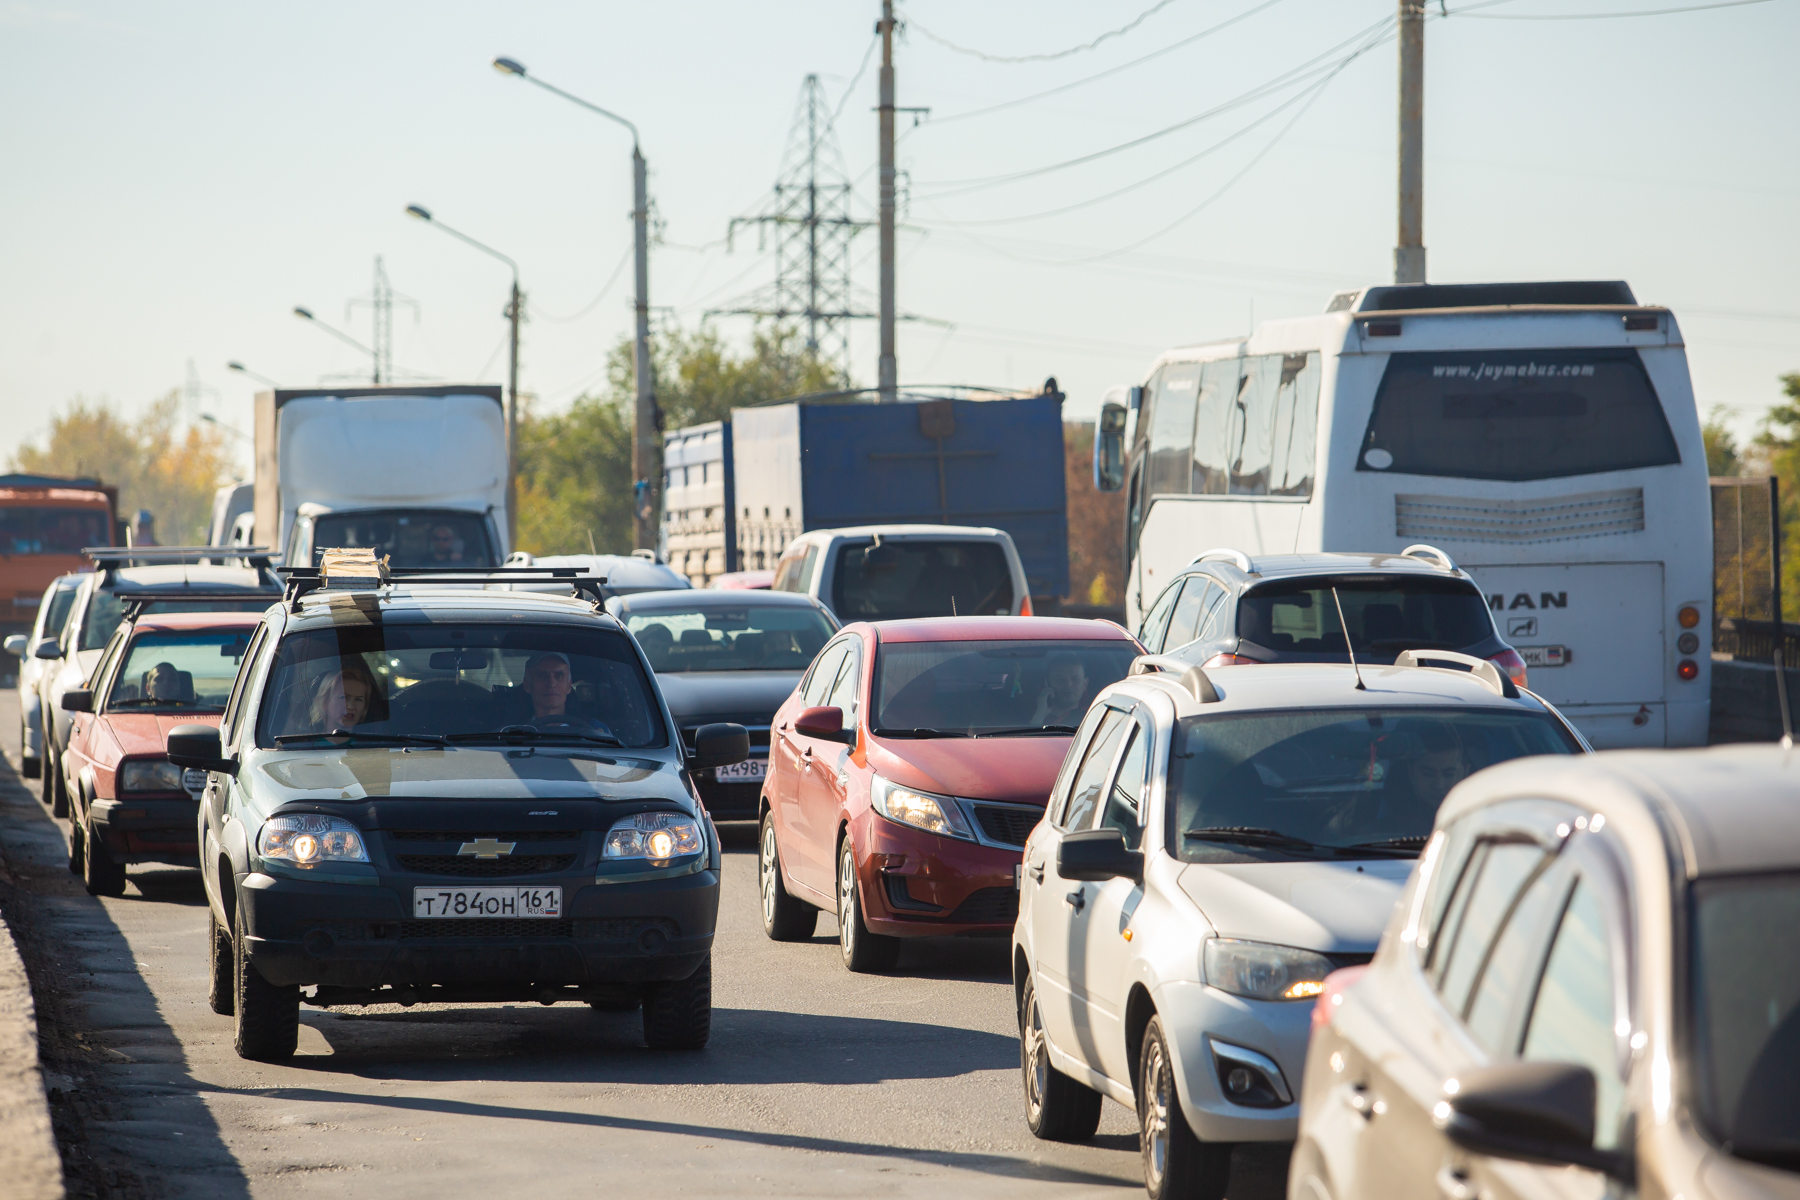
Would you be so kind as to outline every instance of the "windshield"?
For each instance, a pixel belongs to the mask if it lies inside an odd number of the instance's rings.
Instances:
[[[626,626],[636,637],[655,671],[669,673],[756,670],[803,671],[834,632],[834,626],[822,612],[808,605],[750,605],[727,609],[714,606],[685,610],[665,609],[627,614]]]
[[[1393,354],[1383,375],[1356,469],[1461,478],[1524,481],[1679,463],[1680,456],[1656,393],[1635,349],[1562,349]]]
[[[1279,710],[1182,719],[1172,744],[1168,844],[1187,862],[1243,862],[1312,855],[1340,855],[1344,848],[1380,844],[1399,851],[1416,852],[1430,834],[1439,804],[1452,785],[1483,767],[1529,755],[1578,753],[1580,747],[1550,715],[1523,711],[1409,707],[1396,709]]]
[[[1345,660],[1344,624],[1348,626],[1354,650],[1393,654],[1405,648],[1463,650],[1496,636],[1485,598],[1469,583],[1428,578],[1310,579],[1259,586],[1239,599],[1237,635],[1257,645],[1295,657]],[[1332,590],[1335,585],[1344,611],[1341,625]]]
[[[489,569],[498,565],[488,538],[485,519],[479,514],[425,510],[382,510],[325,514],[314,518],[311,546],[314,565],[318,565],[326,548],[367,548],[389,557],[391,568]]]
[[[444,622],[425,625],[348,625],[290,636],[282,644],[263,695],[258,728],[259,747],[322,745],[316,736],[340,730],[371,745],[409,740],[559,740],[641,748],[666,746],[666,736],[654,690],[629,637],[610,629]]]
[[[109,591],[96,591],[90,597],[80,636],[79,650],[94,650],[103,648],[122,621],[129,596]],[[194,600],[154,600],[145,607],[141,615],[148,615],[183,612],[228,612],[261,613],[278,600],[280,595],[246,593],[243,600],[200,599]]]
[[[939,541],[846,542],[840,548],[832,591],[832,610],[843,621],[900,619],[960,615],[1011,615],[1015,599],[1011,573],[1004,549],[997,541],[959,539]]]
[[[248,645],[249,629],[225,629],[196,631],[144,632],[133,639],[113,682],[105,707],[110,711],[222,711]]]
[[[102,546],[111,543],[108,514],[103,509],[6,506],[0,508],[0,553],[8,556],[49,554],[78,555],[85,547]]]
[[[1139,648],[1123,640],[1045,640],[884,643],[878,648],[875,731],[879,734],[977,736],[1026,732],[1073,733],[1099,690],[1125,677]]]
[[[1716,1139],[1735,1155],[1790,1169],[1800,1168],[1800,958],[1770,950],[1800,940],[1800,873],[1698,880],[1693,888],[1694,908],[1691,983],[1695,1086],[1693,1090],[1704,1122]]]

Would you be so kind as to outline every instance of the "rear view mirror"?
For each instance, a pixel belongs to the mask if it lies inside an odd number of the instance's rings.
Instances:
[[[1122,831],[1106,828],[1071,833],[1064,836],[1058,849],[1057,862],[1058,873],[1067,880],[1102,882],[1119,877],[1142,881],[1144,854],[1126,847]]]
[[[1124,452],[1124,434],[1127,416],[1124,406],[1109,402],[1102,406],[1094,444],[1094,485],[1097,491],[1106,492],[1118,491],[1123,487],[1125,475]]]
[[[445,650],[432,653],[429,659],[430,670],[438,671],[477,670],[488,667],[488,657],[486,651],[475,649]]]
[[[179,767],[236,774],[237,766],[235,759],[223,757],[218,727],[195,723],[176,726],[167,734],[166,751],[169,761]]]
[[[24,658],[27,647],[27,637],[23,634],[13,634],[7,636],[4,641],[4,648],[7,653],[20,658]]]
[[[749,738],[747,730],[741,724],[720,722],[700,726],[695,732],[694,747],[689,757],[690,765],[695,768],[729,766],[743,761],[749,757]]]
[[[45,660],[59,660],[64,657],[62,649],[55,638],[47,638],[40,641],[33,649],[32,653],[34,658]]]
[[[74,713],[83,712],[91,712],[93,695],[92,691],[88,689],[70,689],[62,692],[59,703],[61,708],[65,711]]]
[[[1444,1098],[1434,1111],[1434,1120],[1453,1144],[1466,1151],[1502,1158],[1554,1165],[1573,1165],[1599,1171],[1631,1187],[1635,1186],[1635,1158],[1630,1154],[1594,1147],[1597,1089],[1591,1070],[1571,1063],[1513,1061],[1468,1071],[1444,1085]]]

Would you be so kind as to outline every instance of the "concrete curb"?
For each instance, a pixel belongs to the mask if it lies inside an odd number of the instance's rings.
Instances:
[[[10,1200],[61,1200],[65,1196],[61,1162],[55,1141],[38,1058],[38,1033],[30,984],[9,927],[0,917],[0,1188]]]

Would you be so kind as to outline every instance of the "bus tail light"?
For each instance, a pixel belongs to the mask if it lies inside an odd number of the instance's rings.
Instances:
[[[1699,610],[1694,605],[1685,605],[1678,611],[1678,623],[1684,629],[1693,629],[1699,624],[1700,616]]]
[[[1697,678],[1699,674],[1699,665],[1694,659],[1683,660],[1678,664],[1677,671],[1679,678],[1685,681],[1691,681]]]
[[[1253,659],[1228,653],[1219,653],[1206,660],[1202,665],[1204,670],[1216,667],[1240,665],[1256,665],[1258,661]]]
[[[1523,688],[1527,687],[1527,666],[1521,655],[1514,649],[1509,647],[1498,654],[1489,656],[1489,660],[1509,676],[1517,687]]]

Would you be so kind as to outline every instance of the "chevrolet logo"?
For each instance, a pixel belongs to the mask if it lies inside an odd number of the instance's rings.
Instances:
[[[501,842],[491,837],[483,837],[461,845],[457,853],[461,856],[472,856],[478,859],[494,859],[511,854],[516,844],[512,842]]]

